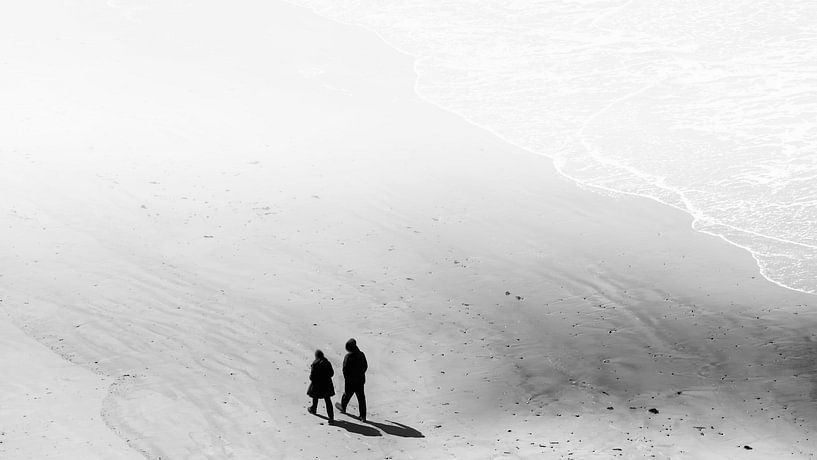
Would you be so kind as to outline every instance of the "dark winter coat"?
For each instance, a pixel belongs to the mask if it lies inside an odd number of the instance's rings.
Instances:
[[[310,379],[310,384],[307,391],[307,395],[314,398],[327,398],[335,395],[332,379],[334,372],[332,365],[326,358],[315,359],[311,366]]]
[[[348,352],[343,361],[343,373],[346,385],[365,384],[365,373],[367,370],[368,366],[365,354],[358,348],[354,339],[350,339],[346,344],[346,349]]]

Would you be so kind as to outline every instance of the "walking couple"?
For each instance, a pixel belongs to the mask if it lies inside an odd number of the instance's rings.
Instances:
[[[335,404],[341,413],[346,413],[346,408],[352,396],[356,394],[361,421],[366,421],[366,402],[364,390],[365,376],[368,366],[365,354],[359,349],[355,339],[351,338],[347,341],[345,346],[347,353],[343,360],[344,392],[340,403]],[[326,405],[327,413],[330,423],[334,422],[334,414],[331,399],[335,394],[332,378],[334,374],[333,367],[321,350],[315,350],[315,359],[311,366],[310,383],[306,394],[312,398],[312,405],[308,409],[309,414],[316,414],[319,399],[323,399]]]

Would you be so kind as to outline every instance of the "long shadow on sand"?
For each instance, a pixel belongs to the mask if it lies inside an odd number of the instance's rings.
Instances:
[[[371,421],[363,422],[378,428],[389,435],[412,438],[424,438],[424,435],[420,431],[408,426],[397,422],[386,420],[389,424],[380,423]]]
[[[362,422],[375,427],[390,435],[411,438],[424,438],[424,435],[419,431],[409,426],[396,422],[388,420],[384,420],[389,424],[374,422],[370,420],[367,420]],[[360,421],[360,417],[348,413],[344,414],[350,417]]]
[[[382,434],[375,428],[347,421],[341,420],[336,420],[330,425],[339,427],[344,429],[352,433],[359,434],[365,436],[382,436]],[[328,417],[317,414],[313,414],[316,416],[327,421],[328,423]]]

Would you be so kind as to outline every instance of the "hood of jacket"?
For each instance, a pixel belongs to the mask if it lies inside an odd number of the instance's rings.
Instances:
[[[345,349],[349,352],[354,352],[359,351],[359,349],[354,338],[352,338],[347,341],[345,345]]]

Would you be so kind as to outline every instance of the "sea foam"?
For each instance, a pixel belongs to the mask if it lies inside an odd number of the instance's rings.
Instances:
[[[808,1],[768,2],[744,1],[717,2],[705,1],[668,2],[642,1],[429,1],[292,0],[332,19],[370,29],[392,46],[416,58],[417,94],[520,147],[552,158],[561,174],[597,190],[646,196],[691,213],[695,229],[718,236],[751,252],[765,278],[791,289],[817,294],[817,3]]]

